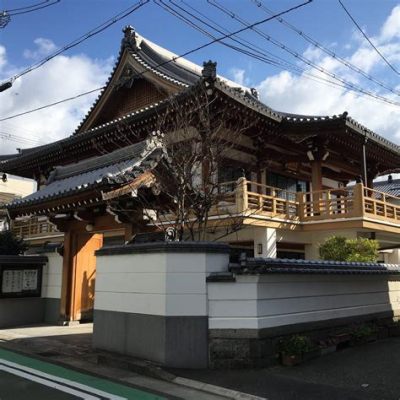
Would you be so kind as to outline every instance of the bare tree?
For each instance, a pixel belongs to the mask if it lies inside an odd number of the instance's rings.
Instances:
[[[175,228],[177,240],[204,240],[211,229],[210,217],[217,220],[223,215],[226,221],[223,236],[240,229],[242,218],[236,215],[235,198],[235,182],[221,183],[219,174],[227,159],[234,159],[244,134],[254,125],[254,121],[243,115],[238,116],[236,110],[217,96],[208,83],[204,81],[191,89],[188,94],[171,96],[166,105],[157,115],[156,128],[152,135],[157,135],[163,143],[165,156],[151,172],[153,176],[142,189],[137,191],[136,203],[143,211],[143,215],[160,229],[165,230],[170,227]],[[117,201],[112,204],[113,211],[122,212],[131,210],[123,210]],[[128,132],[127,136],[135,137],[134,132]]]
[[[204,240],[209,229],[210,221],[210,216],[217,217],[222,213],[229,218],[230,232],[237,230],[239,225],[239,219],[234,216],[233,206],[235,201],[233,192],[234,182],[223,186],[219,180],[219,173],[225,160],[232,157],[236,147],[240,142],[241,135],[252,126],[252,122],[244,118],[238,119],[228,104],[224,105],[203,86],[198,86],[186,102],[174,96],[169,101],[167,110],[158,116],[157,131],[165,134],[163,138],[167,156],[159,167],[155,169],[159,190],[164,195],[160,198],[163,202],[157,205],[157,220],[165,226],[173,226],[176,230],[178,239]],[[142,202],[146,200],[145,196],[141,196]]]

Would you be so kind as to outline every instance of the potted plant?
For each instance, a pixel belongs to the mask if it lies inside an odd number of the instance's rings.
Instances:
[[[332,338],[328,338],[325,340],[321,340],[319,343],[321,354],[323,356],[334,352],[337,350],[337,346],[335,342]]]
[[[352,341],[353,344],[360,344],[375,341],[377,340],[377,336],[378,330],[376,326],[363,324],[365,325],[362,325],[358,326],[351,331]]]
[[[281,363],[286,366],[293,366],[301,363],[303,354],[310,350],[312,347],[309,338],[305,336],[299,335],[293,335],[281,340],[279,343],[279,347],[281,359]]]

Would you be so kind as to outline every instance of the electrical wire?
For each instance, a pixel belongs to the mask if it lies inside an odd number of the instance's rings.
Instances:
[[[5,10],[6,12],[10,12],[24,10],[28,8],[36,7],[49,2],[51,0],[45,0],[39,3],[34,4],[30,6],[19,7],[19,8]]]
[[[24,14],[36,11],[41,9],[46,8],[60,2],[62,0],[55,0],[51,3],[47,4],[37,7],[37,5],[35,6],[31,6],[31,8],[27,10],[23,11],[15,12],[9,12],[12,10],[6,10],[7,13],[11,16],[21,15]],[[48,0],[45,3],[47,3],[50,1]],[[43,3],[39,3],[39,4],[43,4]],[[30,7],[25,7],[28,8]],[[32,8],[33,7],[35,8]]]
[[[29,138],[21,136],[15,134],[7,133],[9,132],[0,131],[0,138],[3,139],[13,141],[21,144],[36,145],[40,144],[41,142],[38,140],[29,139]]]
[[[78,45],[84,41],[102,32],[117,22],[131,14],[149,2],[149,0],[139,0],[138,2],[126,9],[122,11],[93,29],[61,48],[57,50],[48,56],[27,68],[11,77],[8,81],[13,82],[20,77],[40,67],[46,63],[60,54]]]
[[[341,57],[331,50],[307,34],[303,31],[287,21],[282,18],[277,18],[276,20],[299,35],[305,40],[331,57],[336,60],[343,65],[355,72],[365,77],[365,78],[396,95],[400,96],[400,91],[393,88],[387,85],[383,82],[371,75],[366,72],[349,61]],[[260,9],[271,16],[274,12],[263,4],[262,0],[249,0],[253,3]]]
[[[195,48],[187,51],[181,54],[163,62],[154,67],[157,68],[175,61],[205,48],[215,43],[217,43],[229,37],[237,34],[252,28],[259,25],[263,24],[277,17],[298,9],[312,2],[314,0],[306,0],[304,2],[283,11],[271,17],[265,18],[254,23],[247,27],[242,28],[233,32],[214,39]],[[46,108],[60,104],[67,101],[73,100],[78,98],[101,90],[106,88],[106,86],[102,86],[66,99],[65,99],[49,104],[30,110],[13,115],[4,118],[0,118],[0,122],[8,120],[35,112]],[[134,74],[131,78],[136,78],[141,76],[148,71],[145,70],[140,73]]]
[[[400,73],[387,59],[372,42],[357,22],[344,5],[341,0],[337,0],[343,9],[349,17],[360,32],[368,42],[378,54],[382,59],[396,74],[400,75]]]
[[[252,27],[251,29],[266,40],[282,50],[290,54],[312,68],[343,84],[347,89],[357,93],[359,93],[392,105],[400,106],[400,102],[395,101],[370,91],[352,83],[322,67],[305,57],[278,40],[265,33],[259,29]],[[216,0],[206,0],[212,5],[227,15],[241,23],[243,25],[248,27],[249,23],[243,19],[237,16],[234,12],[218,3]]]
[[[261,48],[253,43],[241,38],[240,41],[236,40],[236,42],[240,43],[244,42],[248,44],[244,46],[254,51],[253,52],[234,46],[228,44],[224,42],[220,42],[227,47],[265,63],[278,68],[289,71],[298,76],[303,76],[310,80],[335,88],[344,88],[348,89],[348,87],[341,83],[332,81],[323,77],[315,75],[295,64],[289,62],[278,56],[274,55],[266,50]],[[208,36],[214,38],[216,37],[188,19],[161,0],[155,0],[156,4],[169,13],[173,15],[195,29]],[[229,31],[182,0],[181,2],[198,14],[220,28],[225,32],[229,32]],[[178,7],[186,13],[192,16],[194,15],[192,14],[177,5],[171,0],[170,1],[171,3]],[[275,61],[265,57],[266,52],[270,56],[278,59]],[[217,29],[209,24],[206,25],[219,32],[222,30]],[[201,21],[204,24],[199,18],[195,17],[196,19]],[[259,48],[260,51],[254,50]]]

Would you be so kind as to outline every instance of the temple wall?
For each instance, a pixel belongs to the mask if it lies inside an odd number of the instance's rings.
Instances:
[[[116,248],[105,248],[97,252],[96,290],[94,312],[94,331],[93,342],[95,347],[152,360],[173,367],[203,368],[207,366],[208,351],[207,342],[208,317],[206,276],[212,272],[221,272],[227,268],[229,250],[227,246],[219,244],[204,245],[184,243],[185,247],[179,246],[173,243],[150,243],[145,245],[123,246]]]

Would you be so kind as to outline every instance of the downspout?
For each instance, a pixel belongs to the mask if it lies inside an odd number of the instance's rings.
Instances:
[[[363,145],[363,174],[364,186],[366,187],[368,186],[367,169],[366,150],[366,146],[368,139],[366,131]]]

